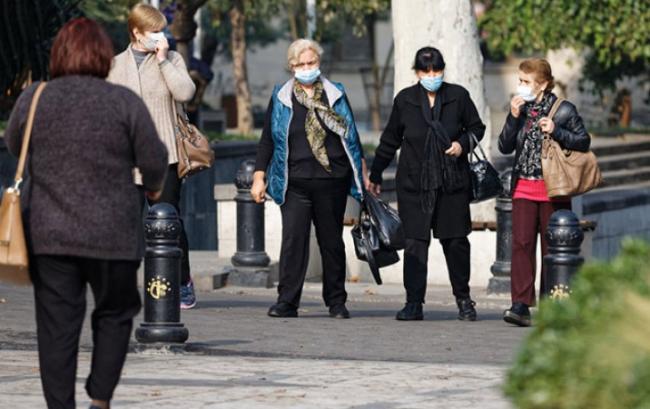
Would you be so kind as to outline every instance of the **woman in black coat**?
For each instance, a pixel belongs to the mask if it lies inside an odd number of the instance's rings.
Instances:
[[[432,230],[435,238],[439,239],[442,245],[453,290],[459,310],[458,319],[476,321],[475,303],[470,299],[470,244],[467,236],[471,230],[470,209],[470,181],[467,154],[470,149],[470,134],[474,134],[479,141],[483,136],[485,127],[467,90],[458,85],[443,82],[445,63],[442,54],[433,47],[424,47],[416,53],[414,68],[420,83],[404,89],[395,97],[391,116],[376,150],[370,178],[369,190],[376,195],[381,191],[382,173],[392,160],[397,150],[401,148],[396,179],[399,212],[406,233],[406,245],[404,255],[404,284],[407,294],[406,306],[395,316],[399,320],[422,320],[427,280],[428,251]]]

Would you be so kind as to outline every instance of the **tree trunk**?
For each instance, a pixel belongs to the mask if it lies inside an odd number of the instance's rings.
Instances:
[[[232,29],[231,34],[231,48],[233,64],[233,74],[235,82],[235,88],[237,103],[237,127],[239,132],[243,134],[248,134],[252,132],[253,126],[251,95],[247,77],[246,48],[245,25],[246,23],[243,0],[235,0],[229,14]]]
[[[483,75],[483,59],[480,51],[477,25],[470,0],[453,0],[441,1],[419,0],[392,0],[392,18],[395,49],[395,94],[402,89],[415,83],[417,78],[411,68],[418,49],[425,46],[433,46],[440,50],[446,62],[445,81],[461,85],[468,90],[481,118],[487,127],[482,145],[487,154],[490,155],[491,137],[490,113],[485,94]],[[493,201],[487,201],[479,205],[472,205],[472,219],[476,221],[486,221],[495,220]]]
[[[381,104],[381,93],[383,85],[380,80],[380,68],[377,60],[375,26],[376,16],[374,15],[367,17],[366,27],[369,38],[371,63],[372,87],[372,93],[370,99],[371,126],[373,131],[381,131],[381,118],[380,114]]]
[[[186,65],[189,65],[190,51],[190,44],[196,35],[197,25],[194,20],[194,16],[198,9],[205,4],[208,0],[178,0],[176,9],[174,13],[172,24],[170,26],[170,31],[176,42],[176,51],[184,58]]]

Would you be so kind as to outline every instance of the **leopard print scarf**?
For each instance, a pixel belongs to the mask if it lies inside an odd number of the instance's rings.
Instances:
[[[339,116],[333,109],[321,101],[323,90],[323,85],[321,81],[317,81],[314,85],[314,93],[313,97],[309,97],[305,90],[296,81],[294,85],[294,94],[298,102],[302,105],[306,107],[308,111],[306,116],[305,129],[308,141],[314,156],[327,172],[331,173],[331,167],[325,146],[326,131],[321,124],[321,121],[329,129],[333,132],[342,137],[346,137],[346,127],[344,119]]]

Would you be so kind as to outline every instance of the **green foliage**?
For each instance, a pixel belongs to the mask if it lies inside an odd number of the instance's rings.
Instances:
[[[368,18],[372,16],[382,15],[390,9],[390,0],[321,0],[317,2],[318,12],[320,19],[319,30],[326,30],[328,26],[333,25],[338,28],[343,24],[351,24],[355,35],[362,36],[367,34],[368,26]]]
[[[130,9],[135,5],[141,1],[137,0],[81,0],[80,8],[87,17],[104,22],[120,22],[125,23]]]
[[[598,263],[585,266],[575,280],[570,298],[560,301],[544,300],[535,319],[536,326],[523,345],[513,368],[509,371],[505,391],[519,409],[650,409],[650,295],[650,247],[646,242],[630,240],[624,243],[622,253],[610,263]]]
[[[84,15],[101,23],[113,41],[114,48],[116,53],[123,51],[128,45],[130,41],[128,33],[127,23],[126,21],[130,10],[135,4],[139,3],[139,0],[82,0],[79,6]]]
[[[487,37],[487,43],[491,52],[507,54],[514,52],[524,52],[529,53],[569,47],[588,52],[588,62],[585,66],[586,79],[593,81],[598,90],[613,87],[616,80],[627,75],[647,74],[650,64],[650,3],[646,0],[539,0],[532,1],[515,0],[493,0],[490,8],[479,22]]]

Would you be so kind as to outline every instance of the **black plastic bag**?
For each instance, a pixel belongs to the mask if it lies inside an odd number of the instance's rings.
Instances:
[[[377,284],[382,284],[379,268],[394,264],[400,260],[397,250],[404,248],[405,240],[401,220],[395,210],[379,199],[367,193],[363,203],[358,224],[354,226],[351,232],[353,239],[357,258],[368,263],[373,276]]]
[[[479,156],[472,147],[469,154],[469,163],[472,192],[472,203],[475,203],[490,199],[500,195],[503,191],[503,187],[497,171],[488,160],[479,142],[473,133],[470,133],[470,147],[474,144],[478,147],[481,155]]]
[[[384,246],[391,249],[399,250],[405,248],[405,238],[401,220],[396,210],[390,207],[388,204],[371,194],[366,194],[364,200],[363,204],[371,222],[377,233],[379,239]]]

